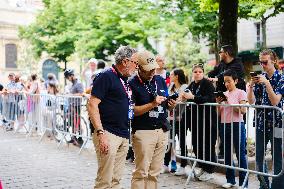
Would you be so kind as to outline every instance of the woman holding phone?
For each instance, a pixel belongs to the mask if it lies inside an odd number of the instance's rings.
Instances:
[[[180,129],[180,139],[181,155],[186,156],[186,132],[188,128],[192,133],[192,140],[193,150],[196,157],[198,159],[214,162],[216,157],[215,151],[216,135],[217,132],[216,127],[216,118],[217,116],[215,107],[200,105],[198,104],[209,103],[215,103],[215,98],[214,93],[215,89],[212,83],[204,77],[204,69],[202,64],[198,64],[193,66],[192,71],[193,80],[187,88],[187,92],[183,92],[180,96],[181,100],[185,102],[193,102],[197,104],[188,106],[182,117]],[[214,171],[214,166],[207,164],[199,163],[199,167],[203,170],[196,176],[200,181],[206,181],[213,178],[212,174]],[[183,175],[187,160],[182,159],[180,171],[175,174],[177,175]],[[205,153],[205,157],[203,156]]]
[[[187,84],[187,79],[183,70],[178,68],[176,68],[170,72],[170,78],[171,84],[169,87],[169,95],[177,97],[176,96],[184,91],[188,85]],[[177,168],[176,164],[175,155],[172,146],[169,146],[170,150],[167,152],[166,152],[164,160],[164,165],[162,171],[162,173],[173,172],[175,172]],[[180,121],[181,113],[182,111],[183,113],[184,108],[179,105],[177,105],[173,113],[173,111],[170,112],[170,119],[172,124],[174,120],[175,122],[176,120],[176,126],[179,121]],[[170,136],[172,140],[173,137],[172,136],[172,130],[171,128],[171,132]],[[171,169],[169,169],[169,164],[171,160]],[[176,130],[175,135],[177,132]],[[175,115],[175,120],[174,118]]]

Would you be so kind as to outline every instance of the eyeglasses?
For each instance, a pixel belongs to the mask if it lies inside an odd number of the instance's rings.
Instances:
[[[138,67],[138,61],[134,61],[128,58],[127,57],[128,62],[129,60],[130,62],[135,64],[137,69]]]
[[[268,63],[267,59],[266,61],[259,61],[259,64],[262,65],[267,65]]]

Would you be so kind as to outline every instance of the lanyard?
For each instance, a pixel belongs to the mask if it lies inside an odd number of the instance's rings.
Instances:
[[[194,84],[191,86],[191,91],[193,95],[199,95],[200,88],[201,84],[199,82],[199,86],[194,90],[194,85],[196,85],[196,83],[192,83]],[[200,80],[200,82],[201,82],[201,81]]]
[[[147,85],[143,82],[138,73],[137,76],[141,84],[143,84],[149,94],[151,94],[155,97],[154,98],[158,95],[157,90],[157,83],[155,79],[155,91],[152,90],[151,85],[149,80],[149,84]]]
[[[126,82],[120,77],[119,76],[116,70],[112,67],[111,66],[111,71],[119,77],[121,83],[128,98],[130,104],[132,100],[131,96],[132,98],[132,91],[130,87],[129,86],[128,82],[126,80]]]

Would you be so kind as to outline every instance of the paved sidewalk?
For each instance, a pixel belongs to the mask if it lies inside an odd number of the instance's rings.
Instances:
[[[23,134],[14,134],[11,132],[4,132],[0,126],[0,177],[4,189],[40,189],[44,188],[59,189],[80,189],[92,189],[96,175],[97,164],[93,147],[89,144],[89,148],[83,151],[81,155],[77,155],[78,149],[71,145],[68,146],[65,144],[58,150],[55,141],[46,139],[40,143],[38,141],[39,137],[32,137],[27,140]],[[185,187],[184,184],[187,178],[181,177],[176,177],[170,174],[163,174],[160,178],[160,188],[174,189],[191,188],[213,189],[216,188],[225,181],[225,177],[219,174],[215,174],[215,179],[208,182],[201,182],[193,181]],[[131,174],[133,169],[133,164],[128,162],[124,174],[122,186],[127,189],[131,188],[130,187]],[[254,176],[250,179],[253,183],[250,188],[256,188],[256,183]]]

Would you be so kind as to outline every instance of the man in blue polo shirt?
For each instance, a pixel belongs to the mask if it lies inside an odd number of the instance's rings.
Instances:
[[[128,84],[127,79],[136,71],[137,63],[136,50],[127,46],[121,46],[115,53],[115,64],[109,69],[102,72],[95,78],[88,106],[89,115],[95,129],[93,136],[93,140],[96,150],[98,165],[97,177],[94,189],[120,188],[120,183],[125,163],[129,142],[129,121],[132,117],[131,109],[133,111],[131,100],[132,92]]]
[[[160,173],[168,140],[169,123],[167,120],[167,109],[173,109],[176,104],[174,100],[166,100],[168,95],[167,87],[164,79],[160,76],[155,74],[155,69],[159,67],[153,54],[148,51],[142,51],[137,53],[138,63],[138,74],[129,81],[133,94],[132,99],[135,104],[134,109],[134,118],[132,124],[132,145],[135,156],[135,169],[132,176],[131,189],[157,189],[158,177]]]

